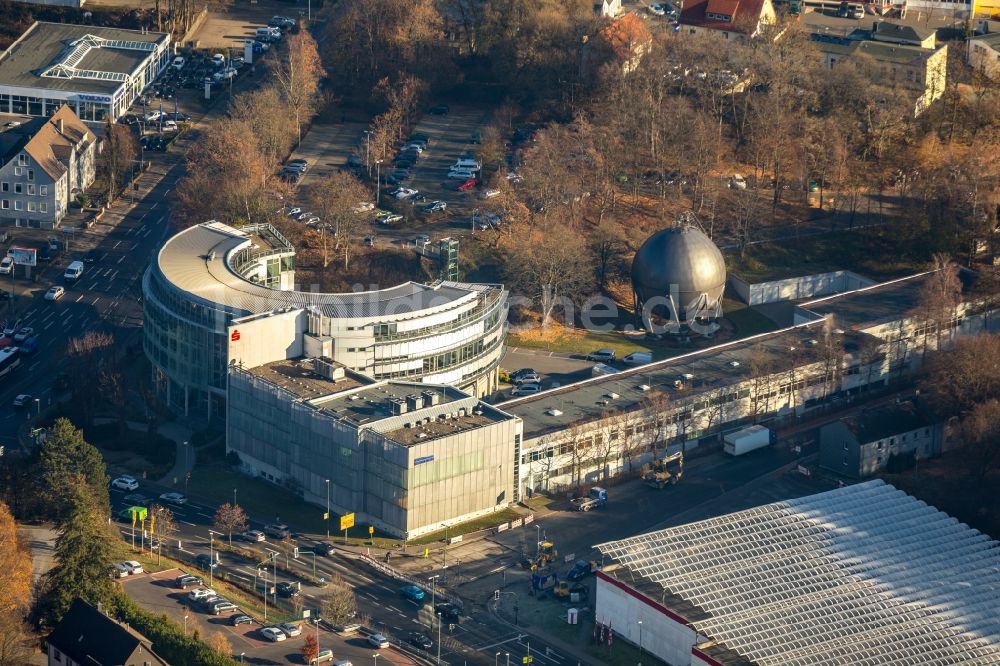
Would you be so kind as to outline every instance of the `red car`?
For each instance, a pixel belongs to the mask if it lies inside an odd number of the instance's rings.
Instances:
[[[476,186],[476,179],[470,179],[463,181],[455,188],[459,191],[467,191]]]

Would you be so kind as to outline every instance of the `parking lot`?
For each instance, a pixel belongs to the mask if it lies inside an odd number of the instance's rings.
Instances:
[[[253,624],[234,627],[229,624],[230,616],[239,612],[215,616],[196,610],[186,599],[192,588],[181,590],[174,587],[173,582],[182,572],[176,568],[162,572],[140,574],[122,579],[123,590],[144,608],[155,613],[164,613],[174,622],[192,632],[197,631],[203,640],[209,640],[214,633],[222,632],[232,645],[233,656],[238,659],[243,655],[244,663],[259,664],[304,664],[301,652],[307,630],[316,632],[319,648],[332,648],[336,659],[349,659],[355,664],[368,664],[376,651],[380,658],[401,665],[414,663],[411,658],[391,648],[375,649],[368,645],[365,634],[345,637],[301,621],[303,634],[273,644],[260,635],[261,626],[256,619]]]
[[[207,49],[235,47],[242,47],[244,39],[253,37],[256,28],[267,25],[268,20],[276,14],[294,18],[307,12],[307,0],[295,2],[259,2],[252,4],[239,4],[223,12],[210,11],[207,19],[193,36],[193,41],[201,48]]]

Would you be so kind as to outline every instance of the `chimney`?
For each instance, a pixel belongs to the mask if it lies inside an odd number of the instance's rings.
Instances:
[[[58,118],[56,122],[57,129],[60,134],[64,134],[64,122],[62,118]]]
[[[416,410],[421,408],[425,406],[421,401],[416,395],[411,394],[406,396],[406,400],[407,406],[409,410]]]

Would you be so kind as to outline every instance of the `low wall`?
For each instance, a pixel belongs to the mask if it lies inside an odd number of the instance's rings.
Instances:
[[[729,277],[730,288],[748,305],[753,306],[771,303],[817,297],[854,290],[876,284],[875,282],[851,271],[842,270],[831,272],[757,283],[751,283],[735,275]]]

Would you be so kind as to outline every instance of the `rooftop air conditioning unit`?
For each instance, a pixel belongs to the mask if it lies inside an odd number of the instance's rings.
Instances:
[[[609,400],[614,400],[620,397],[617,393],[613,392],[609,392],[605,397]]]
[[[788,350],[789,352],[793,352],[796,351],[797,348],[794,346],[789,346]]]
[[[740,366],[741,365],[739,361],[733,360],[728,363],[729,366],[735,368]]]
[[[690,373],[684,373],[681,375],[682,379],[689,381],[694,379],[694,375]]]
[[[806,340],[805,344],[809,346],[814,346],[818,344],[818,340],[814,339],[808,339],[810,340]]]
[[[390,411],[392,415],[399,415],[407,413],[408,410],[406,401],[398,398],[390,398],[389,401]]]
[[[552,416],[560,416],[564,413],[560,410],[555,408],[551,408],[545,411],[546,414]]]
[[[641,384],[637,387],[639,391],[645,392],[651,390],[651,386],[647,384]]]

